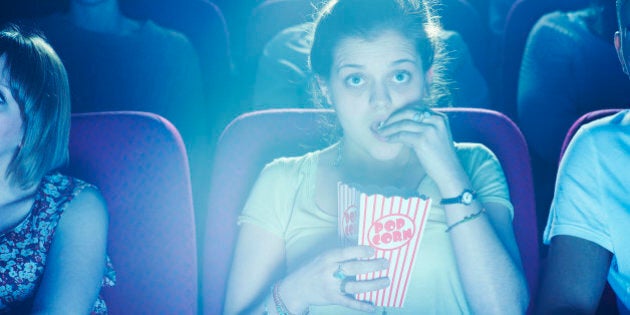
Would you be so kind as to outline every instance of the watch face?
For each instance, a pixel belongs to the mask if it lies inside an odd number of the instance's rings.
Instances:
[[[462,203],[467,205],[472,203],[473,199],[473,194],[471,192],[465,191],[462,195]]]

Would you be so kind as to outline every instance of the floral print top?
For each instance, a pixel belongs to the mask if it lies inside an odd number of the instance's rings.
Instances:
[[[21,314],[29,312],[36,292],[43,275],[48,251],[52,242],[57,225],[62,214],[68,203],[86,187],[94,187],[84,181],[57,173],[53,173],[45,176],[35,194],[35,200],[29,214],[18,224],[0,235],[0,314]],[[108,257],[102,284],[104,286],[113,286],[115,281],[115,274]],[[92,314],[107,314],[107,308],[100,295],[93,308]]]

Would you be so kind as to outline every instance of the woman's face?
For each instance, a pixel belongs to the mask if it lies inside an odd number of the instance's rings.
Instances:
[[[11,94],[9,84],[9,74],[6,67],[6,55],[0,55],[0,161],[10,161],[22,140],[22,120],[19,106]]]
[[[343,130],[345,147],[377,160],[390,160],[399,156],[403,148],[403,144],[392,144],[385,141],[376,131],[379,124],[389,117],[391,113],[404,106],[422,99],[425,88],[425,79],[421,59],[412,42],[395,31],[385,31],[376,37],[368,39],[352,37],[340,41],[333,53],[333,62],[329,80],[321,82],[323,94],[334,107]]]

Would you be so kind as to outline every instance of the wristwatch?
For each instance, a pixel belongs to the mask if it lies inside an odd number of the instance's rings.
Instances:
[[[460,195],[452,198],[443,198],[440,203],[442,205],[458,204],[469,205],[474,201],[476,197],[476,193],[472,190],[468,189],[465,189]]]

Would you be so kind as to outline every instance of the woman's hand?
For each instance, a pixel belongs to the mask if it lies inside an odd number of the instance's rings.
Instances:
[[[317,257],[312,261],[294,272],[281,281],[279,289],[279,295],[289,310],[293,313],[301,313],[311,305],[339,305],[360,311],[371,312],[376,309],[372,304],[354,299],[353,294],[378,290],[389,286],[390,282],[389,278],[380,278],[372,280],[360,281],[354,281],[356,275],[387,269],[389,264],[386,259],[367,259],[374,256],[374,249],[368,246],[357,246],[331,250]]]
[[[386,120],[378,130],[380,134],[391,142],[404,144],[414,150],[419,161],[429,176],[437,182],[442,178],[446,179],[458,176],[457,172],[462,168],[455,152],[447,116],[445,114],[437,112],[425,107],[409,106],[405,107],[395,112]]]

